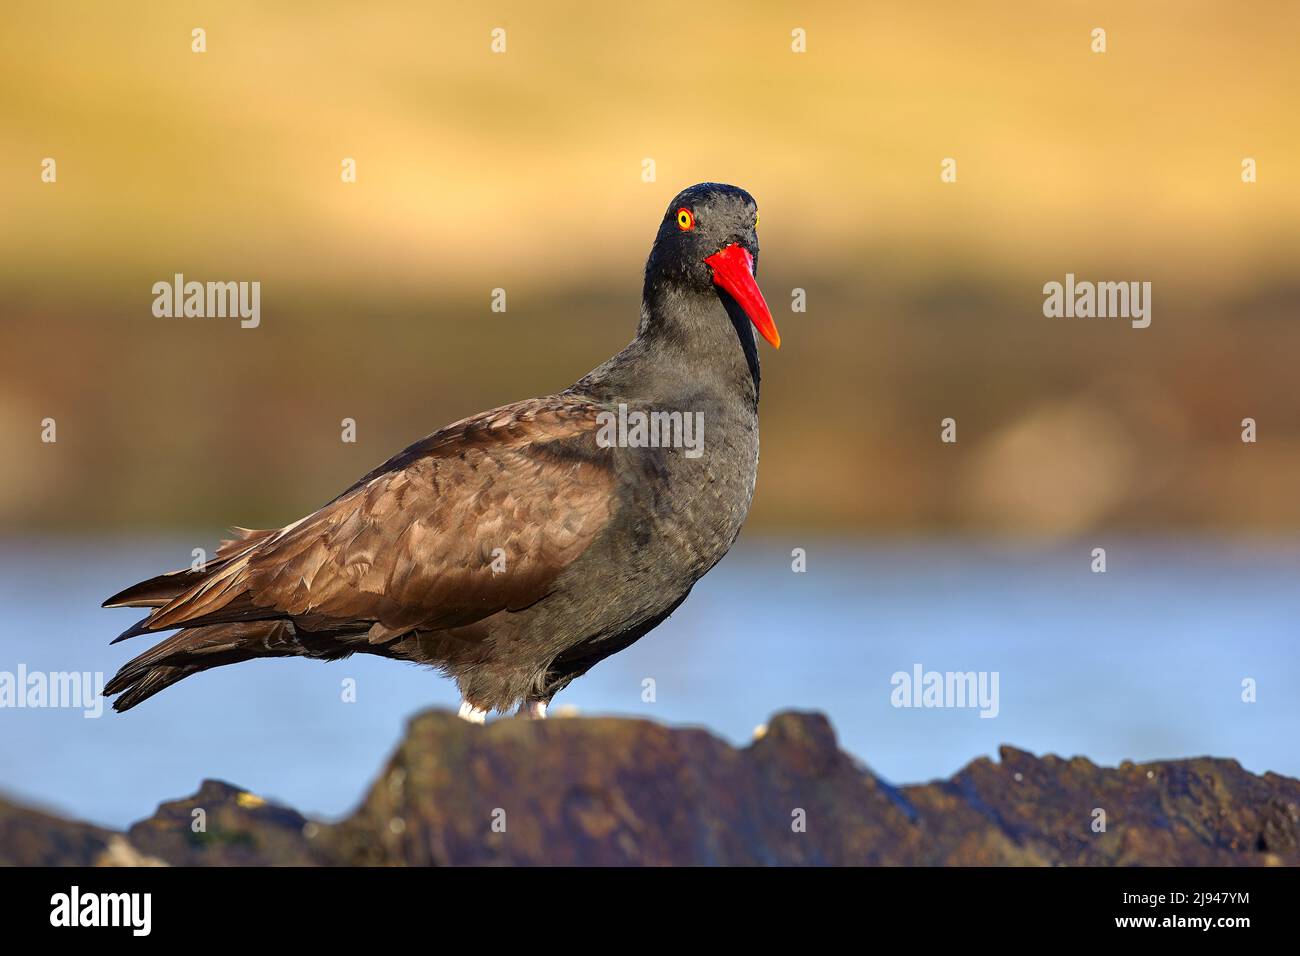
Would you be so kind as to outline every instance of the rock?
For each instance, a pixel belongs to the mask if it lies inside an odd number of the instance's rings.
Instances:
[[[308,838],[304,833],[310,822],[294,810],[270,803],[260,797],[225,782],[205,779],[194,796],[160,805],[153,816],[134,824],[125,835],[131,845],[147,856],[170,864],[187,866],[304,865],[320,862],[311,852]]]
[[[740,751],[700,729],[668,728],[648,721],[604,718],[540,722],[503,720],[476,734],[466,734],[463,722],[443,713],[425,713],[412,721],[407,736],[356,813],[321,837],[338,860],[349,863],[421,865],[471,864],[644,865],[896,862],[889,831],[906,828],[907,817],[885,787],[838,750],[825,717],[787,714],[774,719],[763,739]],[[793,831],[799,814],[807,823],[807,832]]]
[[[122,835],[114,834],[110,839],[106,850],[95,861],[96,866],[105,868],[120,867],[168,867],[166,862],[157,858],[145,855],[132,845]]]
[[[1234,761],[1205,758],[1102,769],[1083,758],[1040,757],[1004,746],[999,762],[977,759],[948,781],[895,788],[840,750],[828,721],[819,714],[779,713],[754,742],[740,750],[700,729],[667,727],[644,720],[597,718],[536,721],[501,720],[479,728],[440,711],[415,716],[403,740],[353,815],[336,824],[316,823],[228,784],[206,780],[193,797],[169,803],[122,835],[0,803],[0,862],[208,865],[284,864],[297,865],[1239,865],[1300,864],[1300,782],[1274,774],[1251,775]],[[195,809],[202,809],[207,830],[194,832]]]
[[[0,866],[17,866],[92,865],[105,850],[114,835],[111,831],[88,824],[66,820],[56,816],[10,802],[0,796]]]

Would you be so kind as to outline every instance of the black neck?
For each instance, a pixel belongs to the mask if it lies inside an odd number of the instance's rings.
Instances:
[[[756,412],[761,372],[752,324],[734,300],[716,288],[699,293],[677,284],[646,282],[637,336],[626,348],[577,383],[573,390],[604,399],[632,398],[652,402],[669,402],[686,396],[714,392]]]

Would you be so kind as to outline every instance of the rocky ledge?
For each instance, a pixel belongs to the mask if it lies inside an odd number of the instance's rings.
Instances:
[[[838,748],[830,723],[820,714],[780,713],[751,745],[738,749],[700,729],[667,727],[643,720],[608,718],[498,721],[485,727],[471,726],[442,711],[415,716],[402,742],[355,812],[338,823],[318,822],[229,784],[208,780],[190,797],[160,805],[156,813],[122,834],[0,801],[0,864],[17,865],[573,865],[1300,865],[1300,781],[1273,774],[1253,775],[1232,760],[1205,758],[1101,768],[1083,758],[1039,757],[1005,746],[998,762],[980,758],[946,781],[894,788]]]

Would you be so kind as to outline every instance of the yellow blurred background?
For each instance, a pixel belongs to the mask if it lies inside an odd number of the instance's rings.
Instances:
[[[511,400],[561,389],[622,346],[635,331],[643,262],[664,207],[678,189],[703,179],[736,183],[755,195],[762,214],[760,279],[784,336],[781,352],[763,351],[763,454],[752,526],[880,534],[1068,535],[1089,529],[1294,532],[1300,524],[1300,412],[1296,402],[1300,228],[1300,6],[1286,2],[747,4],[717,5],[172,3],[53,3],[8,9],[0,36],[0,528],[13,532],[280,525],[314,508],[389,454],[451,420]],[[1042,286],[1069,273],[1084,279],[1153,282],[1153,324],[1044,318]],[[189,279],[261,282],[261,327],[242,330],[236,320],[155,318],[151,286],[178,273]],[[1240,442],[1242,418],[1258,420],[1259,442]],[[957,444],[939,442],[942,418],[957,420]],[[357,420],[357,443],[340,442],[342,418]],[[507,290],[508,312],[490,311],[491,289]],[[1243,158],[1257,160],[1258,182],[1241,182]],[[940,162],[956,159],[957,182],[940,182]],[[57,443],[41,443],[44,418],[57,421]],[[357,183],[341,182],[343,159],[356,159]],[[793,289],[806,289],[807,312],[790,311]],[[1091,51],[1093,28],[1106,29],[1107,52]],[[191,52],[193,28],[206,30],[206,53]],[[44,158],[56,159],[57,182],[41,182]],[[807,52],[792,52],[792,30],[806,30]],[[505,28],[506,52],[491,51],[495,27]]]

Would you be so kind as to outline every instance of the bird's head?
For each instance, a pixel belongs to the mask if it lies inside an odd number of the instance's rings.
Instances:
[[[670,202],[660,226],[646,268],[647,289],[665,284],[680,291],[729,297],[741,309],[760,334],[777,349],[781,340],[772,316],[755,279],[759,249],[757,205],[751,195],[738,187],[716,183],[701,183],[683,190]]]

